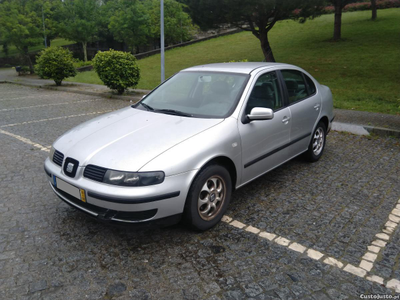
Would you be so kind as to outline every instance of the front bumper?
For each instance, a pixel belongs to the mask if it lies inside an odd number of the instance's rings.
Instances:
[[[83,167],[79,167],[74,179],[65,175],[61,167],[55,164],[47,158],[44,167],[51,187],[57,196],[66,203],[86,213],[103,221],[107,221],[129,223],[140,223],[163,219],[171,217],[177,219],[183,212],[186,196],[191,183],[197,171],[191,171],[172,176],[167,176],[163,183],[157,185],[141,187],[126,187],[114,186],[94,181],[83,177]],[[85,194],[86,203],[60,189],[54,186],[53,175],[79,189],[83,189]]]

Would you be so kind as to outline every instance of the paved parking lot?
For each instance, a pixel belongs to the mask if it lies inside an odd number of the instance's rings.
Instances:
[[[55,196],[48,185],[43,169],[43,162],[53,141],[68,129],[100,114],[127,106],[128,102],[6,84],[0,84],[0,299],[319,299],[359,299],[360,295],[379,294],[398,296],[400,291],[400,207],[400,144],[398,139],[370,138],[335,132],[330,133],[324,156],[318,163],[309,164],[298,158],[284,165],[235,192],[224,222],[206,233],[195,233],[181,225],[160,229],[137,230],[129,228],[115,228],[100,223],[66,205]]]

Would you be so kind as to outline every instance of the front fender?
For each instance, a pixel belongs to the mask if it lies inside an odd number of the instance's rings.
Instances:
[[[139,171],[150,171],[161,170],[165,172],[166,176],[170,176],[193,170],[199,170],[208,162],[214,158],[222,156],[227,157],[232,160],[237,171],[237,182],[240,182],[241,176],[240,168],[241,164],[241,148],[240,138],[237,126],[237,120],[234,118],[229,118],[218,124],[180,143],[169,149],[152,160],[142,167]]]

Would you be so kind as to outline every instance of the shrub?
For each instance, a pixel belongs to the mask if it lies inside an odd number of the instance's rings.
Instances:
[[[140,76],[140,70],[137,64],[135,56],[127,52],[117,51],[111,49],[108,51],[99,51],[93,59],[93,67],[99,77],[107,87],[118,92],[118,94],[122,94],[129,87],[135,88],[139,82]]]
[[[69,77],[76,76],[76,71],[73,65],[74,60],[70,51],[66,49],[59,47],[51,47],[41,51],[37,59],[36,71],[41,78],[49,78],[54,80],[57,86],[60,86],[63,79]]]

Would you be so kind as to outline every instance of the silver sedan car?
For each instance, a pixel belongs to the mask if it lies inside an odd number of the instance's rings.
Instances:
[[[278,63],[223,63],[198,66],[183,70],[170,78],[134,105],[98,117],[73,128],[55,141],[44,166],[51,187],[58,197],[72,206],[104,221],[131,223],[176,223],[182,219],[197,230],[207,230],[218,223],[227,209],[233,191],[302,153],[311,162],[317,161],[323,153],[326,140],[333,118],[333,103],[330,88],[320,84],[307,72],[296,66]]]

